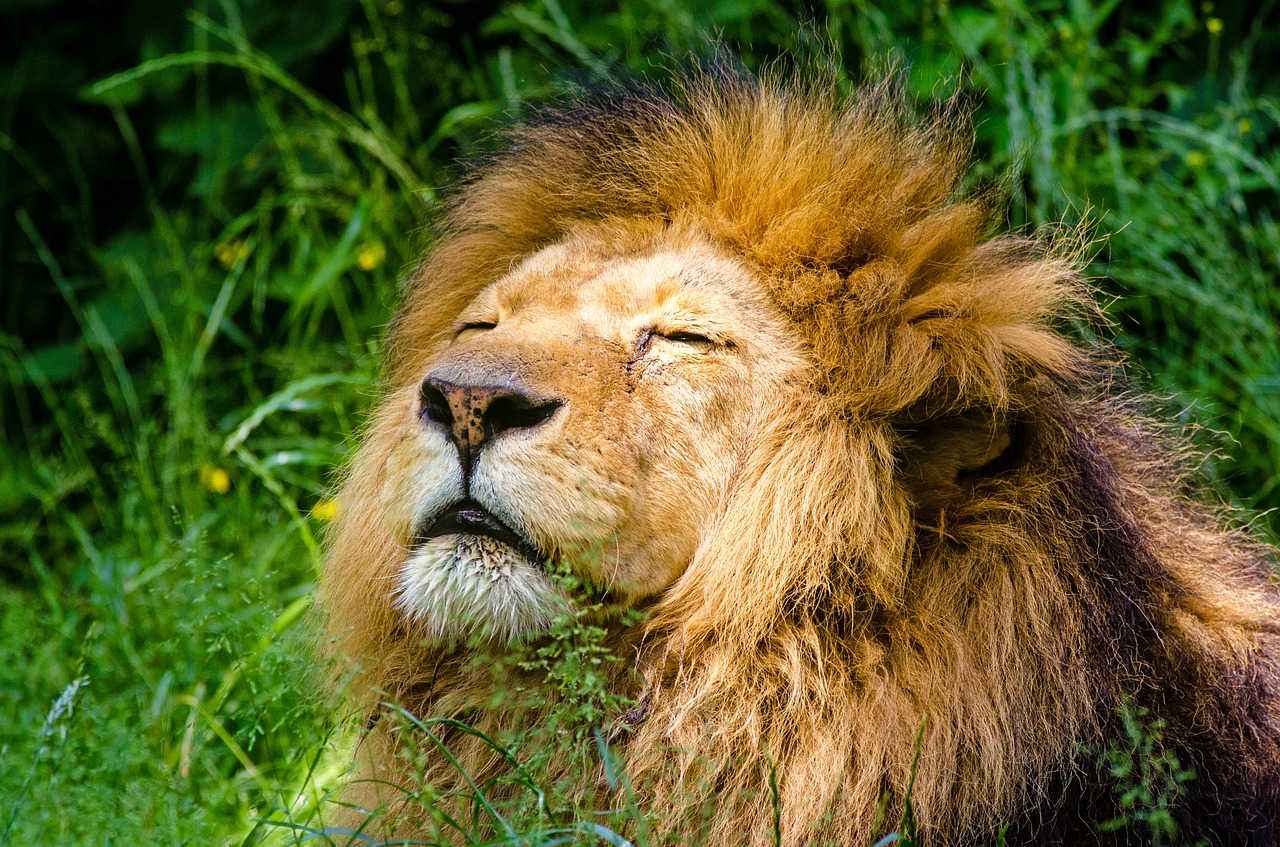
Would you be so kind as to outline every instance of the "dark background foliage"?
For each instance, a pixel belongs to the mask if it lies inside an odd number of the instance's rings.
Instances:
[[[654,74],[719,37],[750,65],[838,51],[849,80],[896,60],[922,100],[964,87],[977,102],[975,180],[1006,188],[1010,226],[1094,224],[1099,237],[1092,271],[1138,381],[1168,399],[1167,414],[1199,429],[1197,445],[1214,452],[1203,472],[1231,502],[1266,511],[1280,502],[1280,234],[1275,221],[1280,178],[1280,26],[1274,2],[1003,0],[999,3],[727,0],[461,2],[390,0],[196,0],[192,4],[143,0],[0,0],[0,570],[0,843],[205,842],[278,832],[262,819],[313,820],[320,792],[346,759],[331,713],[312,696],[305,628],[324,521],[338,507],[325,494],[375,387],[378,339],[459,159],[490,146],[496,128],[538,101],[622,73]],[[1280,519],[1266,513],[1257,528],[1274,534]]]

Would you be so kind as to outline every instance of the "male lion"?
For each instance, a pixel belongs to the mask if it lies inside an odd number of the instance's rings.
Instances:
[[[1104,834],[1099,826],[1127,813],[1107,763],[1121,761],[1136,720],[1164,757],[1144,787],[1170,801],[1180,840],[1263,845],[1280,841],[1280,593],[1270,580],[1272,554],[1188,492],[1182,454],[1116,392],[1111,350],[1084,347],[1063,335],[1060,324],[1095,307],[1070,250],[1017,234],[990,237],[990,204],[958,194],[969,147],[956,108],[914,121],[894,84],[874,85],[843,99],[829,86],[720,70],[687,73],[670,93],[639,86],[569,105],[520,130],[458,190],[437,243],[410,284],[390,335],[386,393],[346,481],[323,588],[334,651],[362,663],[358,697],[375,717],[385,699],[418,716],[454,716],[492,734],[547,721],[557,702],[515,706],[501,687],[552,690],[533,665],[503,661],[590,594],[617,657],[607,684],[634,706],[599,722],[650,817],[653,838],[711,844],[865,844],[898,825],[907,802],[925,844],[993,844],[1004,825],[1006,844],[1142,843],[1168,834],[1148,821]],[[391,787],[363,803],[389,803],[426,780],[438,793],[465,787],[465,777],[441,755],[405,756],[413,731],[382,719],[362,742],[363,777]],[[504,759],[470,734],[438,727],[465,771],[489,791]],[[383,827],[427,833],[441,819],[393,807]],[[582,794],[600,806],[615,800],[604,773],[584,772]],[[569,773],[572,756],[549,757],[550,778]]]

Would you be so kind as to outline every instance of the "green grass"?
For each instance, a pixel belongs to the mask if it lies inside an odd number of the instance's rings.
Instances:
[[[1275,220],[1280,179],[1280,30],[1252,30],[1247,5],[1063,0],[876,5],[832,0],[806,9],[769,0],[694,6],[651,0],[613,6],[545,0],[488,6],[481,24],[450,22],[451,6],[330,0],[302,21],[288,18],[289,3],[200,3],[130,43],[127,59],[63,81],[57,51],[34,38],[2,70],[21,109],[0,110],[0,287],[0,763],[0,844],[291,843],[325,824],[326,800],[350,751],[351,728],[342,709],[319,697],[311,609],[330,486],[376,390],[378,345],[401,279],[430,237],[430,222],[460,154],[489,146],[495,124],[533,101],[624,69],[647,74],[720,31],[750,65],[838,46],[853,79],[865,62],[899,56],[919,97],[965,86],[978,102],[978,181],[1007,187],[1011,226],[1091,219],[1102,237],[1093,271],[1135,372],[1217,451],[1205,472],[1227,499],[1264,511],[1280,504],[1280,229]],[[582,819],[543,824],[545,838],[611,839]],[[55,89],[78,94],[60,113],[40,112],[38,98]],[[1257,526],[1273,536],[1280,519],[1269,514]]]

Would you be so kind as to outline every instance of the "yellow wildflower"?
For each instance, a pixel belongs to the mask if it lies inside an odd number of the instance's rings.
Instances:
[[[230,490],[231,480],[227,471],[210,463],[206,463],[200,468],[199,477],[202,484],[210,491],[220,495],[225,494]]]
[[[1238,132],[1242,135],[1248,135],[1252,130],[1253,126],[1252,121],[1248,118],[1242,118],[1238,120],[1237,125]]]
[[[1224,27],[1224,22],[1219,18],[1215,17],[1211,17],[1206,20],[1206,28],[1211,35],[1217,35],[1221,33]]]
[[[377,267],[386,259],[386,246],[381,242],[372,242],[361,246],[358,250],[356,256],[356,264],[361,270],[370,271]]]
[[[231,270],[248,256],[250,251],[248,246],[243,240],[235,239],[218,244],[214,250],[215,256],[224,269]]]
[[[1187,166],[1193,169],[1198,169],[1204,166],[1208,160],[1207,156],[1202,151],[1196,150],[1191,150],[1186,153],[1184,157],[1184,161]]]
[[[311,516],[319,521],[328,522],[333,520],[337,517],[339,510],[338,501],[331,499],[322,500],[315,504],[311,510]]]

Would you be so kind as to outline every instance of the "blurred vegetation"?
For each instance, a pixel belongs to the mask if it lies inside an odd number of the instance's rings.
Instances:
[[[402,278],[430,235],[432,215],[462,156],[486,147],[496,127],[535,101],[622,71],[647,74],[719,36],[751,65],[837,46],[851,79],[895,56],[921,98],[963,84],[978,100],[978,179],[1008,185],[1012,226],[1090,218],[1107,237],[1092,270],[1138,372],[1217,451],[1205,471],[1228,499],[1261,510],[1280,504],[1280,35],[1275,2],[1060,0],[827,2],[630,0],[614,5],[574,0],[409,3],[402,0],[195,0],[191,3],[0,0],[0,582],[0,844],[251,843],[305,833],[347,755],[309,669],[307,618],[318,562],[317,536],[337,505],[325,497],[375,386],[378,343]],[[1274,534],[1280,519],[1270,513],[1257,525]]]

